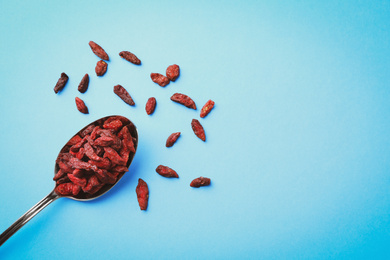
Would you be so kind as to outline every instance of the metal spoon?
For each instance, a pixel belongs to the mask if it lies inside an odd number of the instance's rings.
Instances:
[[[23,226],[39,212],[44,208],[54,201],[59,198],[66,197],[75,200],[82,201],[86,201],[91,200],[97,198],[101,196],[111,189],[120,180],[123,174],[118,176],[117,181],[113,184],[107,184],[102,187],[99,191],[94,194],[86,196],[61,196],[56,193],[54,189],[45,197],[35,205],[23,215],[6,230],[0,235],[0,246],[17,231]],[[138,141],[138,133],[136,128],[134,124],[128,119],[122,116],[108,116],[97,120],[88,125],[79,131],[76,135],[80,133],[84,130],[89,126],[98,124],[103,122],[107,119],[111,117],[118,117],[122,121],[127,123],[130,133],[133,138],[134,148],[137,149]],[[135,153],[130,152],[126,166],[128,169],[134,157]],[[58,170],[58,164],[56,164],[55,169],[55,174]],[[60,150],[63,151],[66,145]]]

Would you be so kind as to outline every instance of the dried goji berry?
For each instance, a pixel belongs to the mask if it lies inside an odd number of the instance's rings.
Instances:
[[[55,189],[55,192],[59,195],[63,196],[67,196],[72,195],[73,191],[73,183],[69,182],[67,183],[62,183],[58,185]]]
[[[60,168],[57,172],[53,178],[54,181],[55,179],[55,181],[65,176],[67,174]]]
[[[100,58],[104,60],[109,60],[109,56],[108,55],[102,47],[96,43],[90,40],[89,45],[94,54],[98,56]]]
[[[210,178],[203,177],[199,177],[195,179],[190,183],[191,188],[192,187],[194,187],[198,188],[202,186],[206,186],[210,185],[211,181]]]
[[[120,120],[113,118],[113,120],[106,120],[103,125],[103,128],[108,129],[113,129],[115,131],[119,130],[123,125],[123,124]]]
[[[196,105],[194,101],[188,96],[184,94],[178,93],[176,93],[172,95],[170,99],[173,101],[183,105],[189,108],[196,110]]]
[[[84,102],[84,101],[77,97],[75,97],[76,106],[78,110],[82,113],[87,114],[89,113],[88,109]]]
[[[203,118],[208,115],[213,108],[215,103],[214,101],[210,100],[208,100],[204,106],[202,108],[200,113],[200,117]]]
[[[178,65],[174,64],[172,65],[170,65],[166,70],[166,76],[170,81],[174,81],[179,77],[180,73],[180,67]]]
[[[157,83],[159,86],[164,87],[169,84],[170,80],[165,76],[159,73],[151,73],[150,76],[153,82]]]
[[[88,126],[81,131],[80,131],[79,135],[83,138],[92,132],[95,127],[94,125],[90,125]]]
[[[166,143],[166,147],[172,147],[173,145],[177,140],[181,134],[181,132],[175,132],[177,133],[173,133],[167,138]]]
[[[87,162],[85,162],[79,159],[73,157],[69,160],[69,164],[72,168],[77,169],[91,170],[95,172],[98,170],[98,167]]]
[[[148,205],[149,191],[147,183],[140,178],[139,178],[137,187],[136,188],[137,199],[141,210],[146,210]]]
[[[206,139],[205,132],[202,125],[200,123],[197,119],[193,119],[191,123],[192,128],[196,136],[202,140],[203,141],[207,140]]]
[[[179,178],[178,174],[172,169],[166,166],[160,165],[156,168],[156,172],[160,175],[164,177],[173,178]]]
[[[113,91],[116,95],[120,97],[124,102],[131,106],[134,106],[135,104],[135,103],[132,98],[128,92],[124,87],[120,85],[116,85],[115,87],[114,85]]]
[[[124,59],[136,65],[140,65],[141,63],[141,62],[138,57],[134,54],[128,51],[123,51],[118,54]]]
[[[84,93],[87,91],[89,84],[89,75],[87,74],[86,73],[79,84],[78,89],[79,92]]]
[[[95,161],[99,161],[103,159],[97,155],[94,150],[92,146],[91,146],[88,142],[84,144],[85,154],[88,158]]]
[[[127,162],[127,160],[125,161],[113,148],[109,147],[104,147],[104,152],[105,150],[104,157],[109,158],[111,162],[117,165],[120,165],[125,166]]]
[[[54,88],[54,91],[56,94],[64,88],[69,78],[64,72],[60,74],[62,75],[61,76],[58,80]]]
[[[98,138],[94,141],[95,146],[96,145],[105,147],[103,146],[110,146],[114,143],[114,139],[111,137],[106,136],[102,136]]]
[[[88,180],[87,185],[84,187],[82,187],[82,190],[87,193],[92,194],[96,193],[99,189],[105,185],[101,183],[100,183],[97,176],[96,175],[92,175]]]
[[[77,134],[71,138],[67,143],[66,145],[72,146],[81,141],[83,139]]]
[[[154,97],[150,97],[147,101],[145,108],[147,114],[150,115],[154,112],[156,105],[156,99]]]
[[[68,173],[67,175],[71,182],[72,182],[77,185],[81,187],[83,187],[87,184],[87,180],[85,178],[81,178],[77,177],[72,174]]]
[[[110,169],[111,167],[111,161],[107,158],[102,158],[102,159],[98,161],[90,160],[87,162],[93,165],[96,165],[98,168],[103,169]]]
[[[108,65],[105,61],[101,60],[99,61],[98,61],[96,65],[95,70],[97,76],[102,76],[106,73]]]

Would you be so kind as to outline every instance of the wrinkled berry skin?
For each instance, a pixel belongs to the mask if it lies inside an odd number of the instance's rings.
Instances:
[[[209,186],[211,182],[212,181],[208,178],[204,177],[199,177],[195,179],[190,183],[191,188],[192,187],[199,188],[199,187],[204,186]]]
[[[154,112],[156,105],[156,99],[154,97],[150,97],[147,102],[145,108],[147,114],[150,115]]]
[[[187,107],[195,110],[197,109],[196,106],[195,102],[188,96],[184,94],[178,93],[174,93],[171,97],[170,99],[175,102],[183,105]]]
[[[166,70],[166,76],[169,80],[174,82],[179,77],[180,73],[180,67],[178,65],[174,64],[172,65],[170,65]]]
[[[119,56],[128,61],[136,65],[140,65],[141,64],[141,60],[134,54],[128,51],[123,51],[119,53]]]
[[[200,113],[200,117],[203,118],[207,116],[213,108],[215,103],[214,101],[210,100],[208,100],[204,106],[202,108]]]
[[[102,76],[106,73],[107,69],[107,65],[108,66],[106,62],[102,60],[98,61],[96,65],[95,70],[97,76]]]
[[[89,84],[89,75],[87,74],[85,74],[80,83],[78,87],[78,91],[81,93],[85,93],[87,91]]]
[[[165,76],[159,73],[151,73],[150,76],[153,82],[158,84],[159,86],[164,87],[169,84],[170,80]]]
[[[147,183],[140,178],[139,178],[137,187],[136,188],[137,199],[141,210],[146,210],[148,205],[149,191]]]
[[[193,119],[191,123],[191,124],[193,131],[198,138],[205,142],[206,140],[205,132],[202,125],[200,123],[197,119]]]
[[[126,103],[131,106],[134,106],[135,104],[135,103],[132,98],[128,92],[123,86],[119,85],[115,85],[113,89],[113,92],[117,95]]]
[[[102,47],[96,43],[90,40],[89,45],[93,53],[103,60],[109,61],[109,57],[108,55]]]
[[[84,101],[77,97],[75,97],[75,101],[77,109],[82,113],[84,114],[88,114],[89,113],[88,110],[87,106],[85,105]]]
[[[69,78],[66,73],[62,72],[64,73],[61,73],[61,77],[58,80],[54,88],[54,91],[56,94],[62,90],[65,86]]]
[[[173,133],[167,138],[166,143],[166,147],[172,147],[177,140],[181,134],[181,132],[175,132],[177,133]]]
[[[160,175],[164,177],[171,178],[179,178],[178,174],[172,169],[166,166],[160,165],[156,168],[156,172]]]

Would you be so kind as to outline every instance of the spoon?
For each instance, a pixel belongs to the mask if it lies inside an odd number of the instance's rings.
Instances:
[[[79,201],[86,201],[95,199],[101,196],[107,192],[116,185],[125,173],[125,171],[118,174],[115,181],[112,181],[111,184],[107,183],[102,186],[97,192],[91,194],[82,190],[76,195],[70,194],[59,194],[57,187],[58,187],[58,183],[56,183],[56,187],[45,197],[35,205],[23,215],[6,230],[0,235],[0,246],[23,226],[39,212],[44,208],[54,201],[60,198],[64,197]],[[131,135],[134,147],[134,152],[128,151],[128,159],[126,163],[126,168],[128,169],[134,157],[137,148],[138,142],[138,133],[136,128],[134,124],[128,119],[122,116],[108,116],[97,120],[88,125],[82,129],[72,137],[68,143],[62,148],[57,158],[56,162],[65,151],[68,151],[70,146],[69,143],[76,135],[83,136],[83,132],[84,133],[97,125],[102,126],[107,119],[117,119],[121,121],[123,125],[123,127],[127,127]],[[55,168],[55,175],[60,169],[58,163],[56,163]]]

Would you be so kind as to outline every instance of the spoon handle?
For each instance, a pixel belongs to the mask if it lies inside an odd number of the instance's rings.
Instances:
[[[48,205],[55,200],[60,197],[60,196],[56,194],[53,189],[53,191],[36,204],[29,210],[23,215],[6,230],[0,235],[0,246],[17,231],[39,212]]]

